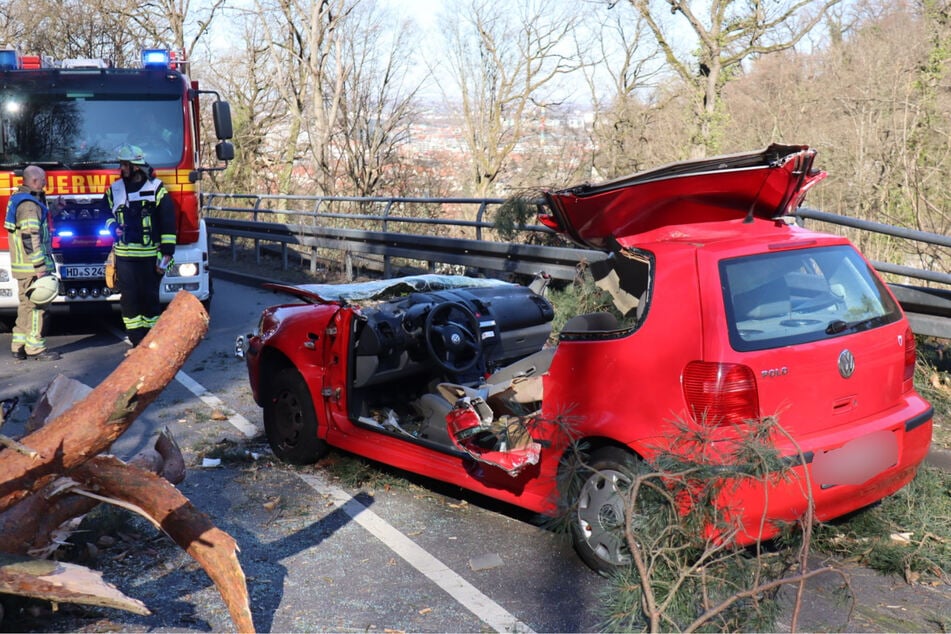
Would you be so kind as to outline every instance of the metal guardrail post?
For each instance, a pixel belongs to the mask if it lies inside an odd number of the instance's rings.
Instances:
[[[383,232],[386,232],[388,228],[389,214],[394,201],[390,199],[385,206],[383,211],[381,228]],[[383,261],[384,277],[392,277],[392,267],[389,255],[383,255]]]
[[[258,216],[262,200],[261,196],[257,196],[254,204],[252,208],[252,221],[257,222],[260,220]],[[254,242],[255,260],[259,266],[261,262],[261,256],[260,241],[255,237]]]

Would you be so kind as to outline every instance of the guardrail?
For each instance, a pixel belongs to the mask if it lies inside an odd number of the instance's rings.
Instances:
[[[290,251],[308,261],[311,272],[315,272],[325,250],[339,254],[341,266],[350,277],[357,259],[377,266],[384,276],[392,276],[395,258],[419,263],[430,272],[441,265],[456,266],[491,274],[514,274],[531,275],[544,272],[556,279],[571,280],[578,274],[578,263],[606,258],[603,252],[579,248],[525,243],[515,244],[499,240],[490,216],[505,199],[437,198],[369,198],[230,194],[205,194],[203,210],[209,235],[227,238],[235,261],[240,251],[239,238],[252,242],[256,260],[260,262],[264,248],[278,246],[284,269],[288,268]],[[914,284],[892,283],[888,284],[902,304],[916,333],[951,339],[951,290]],[[814,220],[926,243],[944,248],[951,247],[951,237],[855,219],[801,207],[797,212],[797,221]],[[951,286],[951,274],[880,262],[872,262],[876,270],[910,279]],[[554,234],[538,224],[524,228],[539,241],[551,241]]]

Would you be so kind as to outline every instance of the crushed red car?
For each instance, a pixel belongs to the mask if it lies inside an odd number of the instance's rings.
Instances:
[[[797,476],[733,489],[722,502],[734,512],[741,544],[775,536],[783,524],[803,518],[811,495],[817,520],[830,520],[880,500],[910,482],[929,449],[933,408],[913,390],[916,342],[900,306],[871,266],[847,239],[798,227],[791,215],[825,173],[813,168],[815,151],[805,146],[774,145],[760,151],[673,164],[614,181],[546,193],[545,224],[582,245],[604,251],[607,257],[590,265],[598,286],[611,292],[617,311],[573,316],[551,343],[552,306],[538,289],[489,279],[430,275],[344,285],[270,286],[295,298],[265,310],[256,331],[238,340],[269,442],[279,459],[298,464],[313,462],[332,446],[547,515],[569,510],[575,547],[584,562],[604,573],[631,560],[618,528],[624,516],[622,493],[637,462],[650,462],[676,438],[677,421],[691,421],[728,434],[751,422],[775,415],[784,431],[774,442]],[[563,487],[565,465],[580,447],[589,467],[576,475],[576,487]],[[570,413],[571,426],[551,424]]]

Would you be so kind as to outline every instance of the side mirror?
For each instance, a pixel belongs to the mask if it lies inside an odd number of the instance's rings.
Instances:
[[[227,141],[221,141],[215,145],[216,158],[220,161],[227,162],[233,160],[235,156],[234,145]]]
[[[229,103],[221,100],[215,100],[212,105],[212,112],[214,125],[216,136],[219,140],[225,140],[233,138],[233,129]]]

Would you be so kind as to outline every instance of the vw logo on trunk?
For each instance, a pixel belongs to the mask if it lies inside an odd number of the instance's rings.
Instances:
[[[847,348],[840,353],[838,360],[838,369],[842,378],[848,378],[853,374],[855,367],[855,360],[853,355]]]

